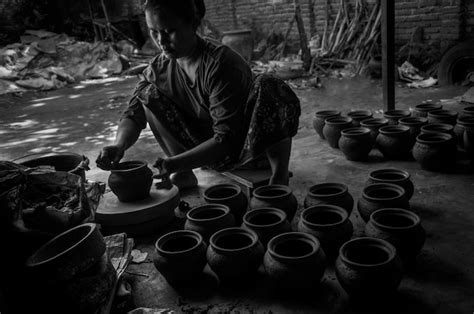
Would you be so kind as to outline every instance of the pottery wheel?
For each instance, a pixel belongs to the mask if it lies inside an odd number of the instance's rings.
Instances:
[[[106,226],[118,226],[138,224],[152,220],[158,220],[161,218],[169,220],[170,215],[174,215],[174,210],[179,204],[180,199],[179,194],[179,189],[173,185],[171,189],[151,189],[149,197],[140,201],[132,202],[121,202],[113,192],[105,193],[98,206],[96,213],[96,222]]]

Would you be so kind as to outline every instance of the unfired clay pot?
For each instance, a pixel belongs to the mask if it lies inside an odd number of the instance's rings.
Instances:
[[[270,239],[277,235],[290,231],[291,227],[286,214],[283,210],[276,208],[260,208],[249,211],[245,214],[243,219],[242,228],[249,229],[253,231],[257,234],[259,239],[265,248]]]
[[[409,201],[413,195],[414,191],[414,185],[410,178],[410,174],[406,171],[398,169],[390,168],[382,169],[375,170],[369,173],[368,181],[366,185],[377,183],[389,183],[398,185],[404,188],[406,193],[405,195]]]
[[[235,226],[235,220],[228,206],[220,204],[205,204],[192,208],[186,215],[186,221],[183,229],[195,231],[202,235],[203,239],[207,242],[211,236],[213,234],[219,230]]]
[[[413,145],[410,134],[410,130],[408,127],[400,125],[388,125],[379,129],[379,134],[376,139],[377,147],[383,154],[385,158],[392,160],[402,160],[406,159],[410,157],[410,152]]]
[[[333,205],[338,206],[344,208],[349,216],[351,213],[353,208],[354,202],[353,196],[349,193],[348,186],[342,183],[327,182],[327,183],[316,184],[310,187],[308,192],[304,200],[304,207],[306,208],[318,205]]]
[[[410,209],[409,201],[406,197],[405,189],[395,184],[385,183],[376,183],[366,186],[363,190],[362,197],[358,201],[357,207],[361,218],[367,223],[371,214],[375,211],[382,208],[397,208]]]
[[[461,116],[464,117],[474,117],[474,106],[468,106],[464,108],[463,108]]]
[[[336,110],[320,110],[322,111],[317,111],[313,119],[313,127],[321,139],[325,139],[325,137],[323,133],[323,128],[325,124],[325,120],[332,117],[336,117],[341,115],[341,112]]]
[[[389,242],[397,249],[397,253],[405,264],[413,263],[424,244],[426,236],[425,231],[421,224],[421,221],[418,215],[410,211],[397,208],[386,208],[384,209],[379,209],[371,214],[370,219],[365,228],[365,234],[370,237],[380,238]]]
[[[210,245],[207,251],[207,261],[212,271],[219,277],[221,284],[229,285],[238,284],[246,281],[250,278],[254,276],[263,259],[264,249],[256,234],[253,231],[241,228],[227,228],[217,232],[210,238]]]
[[[367,119],[372,118],[373,114],[370,110],[355,110],[347,113],[347,116],[351,118],[353,127],[358,127],[360,126],[360,122]]]
[[[290,291],[313,288],[319,284],[324,272],[326,265],[326,258],[324,252],[317,238],[309,234],[298,232],[291,232],[281,234],[271,239],[264,257],[263,265],[266,273],[272,282],[274,287],[280,290]]]
[[[394,293],[398,287],[403,277],[403,266],[394,246],[385,240],[374,238],[356,238],[347,242],[341,247],[340,252],[335,264],[335,271],[338,281],[347,293],[356,300],[367,302],[375,298],[386,297]]]
[[[428,123],[428,119],[423,117],[406,117],[408,118],[403,118],[399,119],[399,125],[403,125],[409,127],[412,144],[413,146],[414,142],[415,144],[416,138],[419,134],[422,126],[427,124]]]
[[[409,110],[405,110],[393,109],[394,110],[389,110],[384,112],[383,114],[384,118],[388,119],[389,121],[388,125],[397,125],[400,118],[409,117],[410,117],[411,113]]]
[[[362,161],[367,159],[369,154],[373,147],[374,141],[370,134],[370,130],[366,128],[360,127],[346,129],[341,131],[341,136],[339,140],[339,147],[347,159],[351,161]]]
[[[456,124],[457,116],[458,118],[458,114],[457,112],[453,110],[448,110],[441,109],[437,110],[429,111],[428,115],[428,119],[429,123],[445,123],[450,124],[454,126]]]
[[[108,179],[108,184],[113,193],[118,197],[121,202],[132,202],[139,201],[148,197],[153,179],[153,172],[148,168],[147,163],[140,161],[126,161],[120,163],[115,169],[111,170],[111,173]]]
[[[334,260],[338,254],[340,246],[352,237],[353,227],[346,211],[341,207],[330,205],[318,205],[304,209],[298,224],[297,231],[312,234],[319,240],[324,251],[330,260]]]
[[[417,137],[417,141],[413,148],[413,156],[418,162],[423,169],[434,171],[442,171],[451,169],[455,166],[456,156],[456,146],[451,135],[444,133],[431,133],[427,134],[421,134]]]
[[[428,112],[435,110],[443,109],[441,104],[431,103],[425,103],[423,104],[416,105],[414,110],[412,114],[414,118],[415,117],[425,117],[425,119],[428,115]]]
[[[389,120],[384,118],[368,118],[370,119],[363,120],[360,122],[361,126],[369,129],[370,131],[371,136],[375,142],[376,137],[378,136],[380,127],[382,127],[388,125]]]
[[[214,185],[204,190],[203,196],[204,200],[208,203],[218,204],[222,204],[228,206],[238,225],[242,222],[242,218],[246,211],[248,206],[248,201],[247,197],[238,184],[227,183],[225,184],[220,184]]]
[[[206,264],[206,253],[207,247],[203,240],[202,236],[197,232],[189,230],[179,230],[165,234],[156,241],[155,248],[157,256],[154,259],[154,264],[158,271],[163,275],[170,285],[174,286],[187,285],[195,283],[198,277],[202,272]]]
[[[288,186],[282,185],[267,185],[256,188],[253,192],[250,202],[250,209],[255,209],[267,207],[271,207],[278,208],[282,210],[286,213],[288,221],[291,221],[297,209],[298,205],[297,201],[291,190]]]
[[[343,130],[352,127],[352,119],[348,117],[344,117],[335,117],[329,118],[325,120],[325,125],[323,129],[323,133],[325,137],[328,141],[328,144],[333,148],[339,148],[338,144],[342,129]]]
[[[465,117],[461,117],[457,119],[457,122],[453,130],[456,136],[457,144],[459,149],[464,149],[464,133],[467,127],[474,127],[474,116],[467,116]]]

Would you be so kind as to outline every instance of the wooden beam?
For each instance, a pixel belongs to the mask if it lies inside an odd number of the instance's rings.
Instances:
[[[395,1],[391,0],[380,0],[382,7],[382,73],[383,95],[384,110],[390,110],[395,108],[395,22]]]

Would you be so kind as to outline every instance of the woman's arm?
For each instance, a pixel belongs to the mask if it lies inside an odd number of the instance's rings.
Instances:
[[[164,171],[171,174],[171,173],[189,170],[203,166],[211,165],[219,161],[228,156],[230,149],[230,145],[225,142],[220,143],[213,137],[193,148],[187,151],[177,155],[164,159],[162,166]]]

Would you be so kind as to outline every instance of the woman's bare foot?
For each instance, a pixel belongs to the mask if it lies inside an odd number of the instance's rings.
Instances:
[[[198,182],[197,178],[194,174],[192,170],[188,170],[190,171],[179,172],[171,174],[170,177],[171,183],[175,185],[180,189],[184,189],[191,188],[197,186]]]

